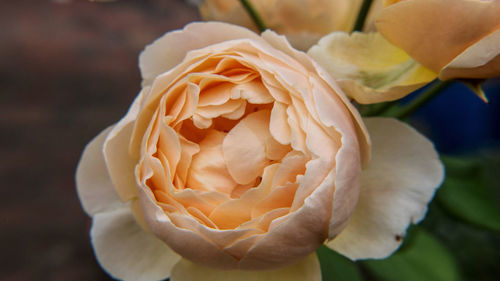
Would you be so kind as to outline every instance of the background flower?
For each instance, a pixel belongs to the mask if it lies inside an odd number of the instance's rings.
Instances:
[[[251,2],[262,17],[267,26],[278,33],[286,35],[288,39],[294,47],[302,50],[306,50],[312,45],[322,36],[334,31],[351,31],[353,27],[362,1],[358,0],[291,0],[253,0]],[[216,20],[235,24],[247,27],[257,31],[256,27],[239,1],[213,0],[205,0],[200,6],[200,12],[204,20]]]
[[[382,10],[375,20],[377,28],[389,41],[407,52],[410,56],[423,65],[438,73],[441,80],[456,78],[487,78],[500,75],[500,19],[500,2],[496,1],[464,0],[457,1],[453,0],[404,0],[388,6]]]

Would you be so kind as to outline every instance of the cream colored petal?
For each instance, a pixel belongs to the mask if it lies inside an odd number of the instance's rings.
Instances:
[[[115,130],[116,126],[109,134],[104,144],[104,153],[105,159],[110,176],[113,182],[114,186],[122,201],[125,202],[137,196],[137,188],[134,176],[134,171],[137,161],[133,160],[128,152],[130,138],[133,128],[134,123],[129,123],[120,130]]]
[[[476,79],[500,76],[500,29],[498,29],[480,40],[480,41],[467,48],[464,52],[459,55],[448,64],[443,69],[440,73],[439,78],[442,80],[446,80],[454,78],[474,78]]]
[[[181,62],[189,51],[199,49],[214,44],[234,39],[249,38],[254,40],[261,41],[260,37],[256,34],[248,29],[229,24],[218,22],[206,22],[202,23],[191,23],[181,30],[169,32],[164,35],[146,47],[139,57],[139,64],[143,81],[143,85],[150,85],[157,76],[169,70]]]
[[[151,89],[145,86],[135,99],[127,113],[111,130],[105,140],[103,146],[103,151],[104,157],[109,174],[115,188],[119,196],[122,201],[127,201],[135,197],[137,193],[137,188],[135,184],[134,170],[139,158],[138,154],[134,155],[129,150],[129,146],[134,125],[140,110],[141,105]]]
[[[336,238],[326,244],[327,246],[351,259],[382,258],[386,257],[398,248],[410,223],[418,223],[425,215],[428,204],[443,179],[444,172],[443,167],[431,142],[407,125],[394,119],[382,118],[369,118],[365,121],[372,137],[373,148],[371,164],[362,172],[360,198],[357,206],[345,230],[340,233]]]
[[[416,62],[402,50],[388,42],[378,33],[354,33],[350,35],[343,32],[334,32],[322,38],[317,45],[313,46],[307,53],[328,71],[330,75],[336,79],[344,92],[358,102],[365,104],[396,100],[423,86],[436,78],[437,74],[427,69]]]
[[[94,218],[91,233],[92,242],[97,259],[103,268],[111,275],[115,278],[126,280],[142,280],[146,281],[163,279],[169,277],[173,266],[180,260],[180,256],[170,249],[167,245],[150,234],[146,233],[136,222],[128,207],[125,207],[108,212],[98,213]]]
[[[172,272],[171,281],[198,281],[202,280],[207,281],[284,281],[321,281],[321,273],[319,261],[315,252],[297,263],[283,268],[266,271],[245,271],[239,270],[223,271],[197,265],[185,259],[183,259],[176,264]]]
[[[240,184],[247,184],[254,180],[257,176],[261,175],[263,170],[267,163],[265,151],[265,144],[261,137],[262,134],[270,131],[268,126],[270,113],[268,110],[262,110],[248,115],[237,124],[227,135],[224,140],[222,147],[227,168],[234,180]]]
[[[76,182],[78,195],[83,208],[87,214],[91,216],[97,213],[113,209],[122,204],[114,188],[107,170],[102,150],[104,141],[112,127],[108,127],[97,136],[85,147],[78,165],[76,175]]]
[[[460,0],[405,0],[387,7],[382,10],[376,21],[377,29],[392,43],[402,48],[415,60],[434,71],[438,72],[468,47],[500,27],[500,1]]]

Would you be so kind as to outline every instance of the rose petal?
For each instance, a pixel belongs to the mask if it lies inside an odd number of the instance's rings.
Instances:
[[[146,47],[139,57],[139,63],[143,80],[143,85],[150,85],[157,76],[169,70],[180,63],[189,51],[198,49],[224,41],[242,38],[250,38],[254,40],[261,41],[260,37],[256,34],[247,29],[233,25],[215,22],[206,22],[204,23],[192,23],[188,25],[182,30],[175,31],[167,33]],[[217,33],[212,31],[217,29]]]
[[[499,29],[486,36],[476,43],[469,47],[441,70],[439,78],[442,80],[447,80],[453,78],[486,78],[498,76],[500,75],[500,29]]]
[[[254,180],[257,176],[261,175],[264,168],[267,163],[265,151],[265,144],[261,137],[263,133],[269,132],[268,126],[270,113],[267,109],[249,114],[245,117],[228,133],[223,142],[222,147],[227,168],[229,172],[235,181],[240,184],[247,184]]]
[[[265,271],[243,271],[239,270],[223,271],[197,265],[185,259],[183,259],[176,264],[172,272],[171,281],[198,281],[202,280],[207,281],[232,281],[236,280],[241,281],[315,281],[321,281],[321,273],[319,261],[315,253],[313,253],[296,264],[275,270]]]
[[[142,230],[136,222],[128,207],[123,204],[124,208],[117,209],[109,212],[99,213],[94,217],[91,233],[92,242],[96,256],[99,262],[106,271],[115,278],[126,280],[158,280],[163,279],[169,276],[172,268],[180,259],[180,256],[170,249],[166,244]]]
[[[117,194],[112,183],[107,170],[102,150],[104,141],[113,127],[108,127],[97,136],[85,147],[78,165],[76,175],[76,182],[78,195],[83,208],[87,214],[91,216],[97,213],[113,209],[121,204],[120,199]]]
[[[210,130],[205,139],[199,143],[200,151],[193,157],[187,180],[187,184],[188,188],[205,190],[218,191],[229,195],[233,189],[237,184],[233,179],[228,171],[223,153],[223,142],[227,134],[213,130]]]
[[[376,27],[389,41],[405,50],[412,58],[434,71],[438,72],[446,65],[473,43],[477,42],[500,26],[500,1],[440,0],[405,0],[384,8],[376,20]]]
[[[360,103],[367,104],[396,100],[425,85],[437,77],[437,74],[417,63],[402,50],[388,42],[378,33],[354,33],[334,32],[324,37],[308,51],[309,55],[328,71],[330,75],[336,79],[346,94]]]
[[[396,250],[399,246],[407,228],[411,222],[418,223],[425,215],[428,204],[443,179],[443,167],[431,142],[407,125],[394,119],[382,118],[367,118],[365,122],[371,134],[373,143],[372,162],[362,173],[360,199],[347,227],[333,240],[327,243],[327,246],[352,259],[377,258],[384,258]]]

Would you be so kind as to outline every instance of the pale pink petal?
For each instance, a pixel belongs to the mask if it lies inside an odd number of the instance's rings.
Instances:
[[[319,261],[315,253],[314,253],[294,264],[283,268],[267,271],[244,271],[240,270],[222,271],[197,265],[185,259],[183,259],[176,264],[172,272],[171,281],[227,281],[288,281],[321,281],[321,273]]]
[[[330,248],[352,259],[381,258],[387,257],[398,248],[410,223],[418,223],[425,216],[427,205],[432,198],[436,189],[443,180],[443,167],[431,142],[407,125],[394,119],[382,118],[367,118],[365,122],[370,132],[373,143],[372,162],[362,173],[360,198],[357,206],[346,228],[333,240],[327,243]]]
[[[111,275],[115,278],[126,280],[158,280],[166,278],[170,276],[172,268],[181,258],[163,242],[159,240],[151,234],[145,232],[136,222],[128,207],[124,205],[124,208],[120,208],[109,212],[99,213],[94,217],[91,233],[92,242],[97,259],[103,268]]]
[[[113,209],[122,204],[112,183],[107,170],[102,150],[104,141],[113,127],[108,127],[97,136],[85,147],[78,165],[76,175],[76,182],[78,195],[81,203],[86,213],[91,216],[97,213]]]

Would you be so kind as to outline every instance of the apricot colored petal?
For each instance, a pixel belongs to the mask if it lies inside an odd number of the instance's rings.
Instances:
[[[122,204],[114,188],[108,173],[104,160],[104,156],[102,151],[104,140],[113,127],[108,127],[97,136],[85,147],[78,165],[76,175],[76,182],[78,195],[83,208],[87,214],[91,216],[97,213],[113,209]]]
[[[194,230],[187,229],[176,226],[167,215],[163,209],[159,206],[151,191],[144,183],[151,174],[148,170],[145,179],[141,180],[139,191],[139,198],[144,214],[145,220],[150,230],[160,239],[169,245],[175,252],[180,253],[186,258],[196,262],[219,268],[228,269],[233,269],[237,268],[237,260],[233,257],[223,252],[219,247],[199,233]],[[138,169],[135,173],[139,173]]]
[[[160,280],[168,277],[173,267],[181,258],[164,243],[142,229],[136,222],[128,207],[124,207],[109,212],[99,213],[94,217],[91,233],[92,242],[97,259],[103,268],[111,275],[115,278],[126,280]]]
[[[267,163],[265,151],[265,144],[261,137],[264,133],[269,134],[269,127],[268,127],[270,112],[266,110],[262,110],[257,112],[249,114],[244,118],[228,133],[223,142],[222,147],[227,168],[234,180],[240,184],[248,184],[263,172],[264,167]]]
[[[456,0],[405,0],[384,8],[376,20],[376,26],[379,32],[392,43],[402,48],[415,60],[434,71],[438,72],[467,48],[500,27],[500,1]]]
[[[499,29],[486,36],[476,43],[469,47],[452,61],[444,67],[439,76],[440,80],[446,80],[454,78],[470,78],[479,79],[500,76],[500,29]]]
[[[323,81],[316,80],[321,84],[326,87],[328,91],[333,91],[336,93],[335,102],[344,105],[352,115],[355,127],[359,140],[359,148],[361,152],[362,162],[364,166],[370,162],[370,139],[367,130],[357,109],[351,103],[337,83],[327,71],[308,55],[303,52],[300,52],[294,49],[289,43],[284,36],[281,36],[270,30],[267,30],[261,35],[264,40],[277,49],[292,57],[299,62],[301,66],[305,68],[312,73],[317,73],[319,77]],[[310,108],[311,113],[316,111]]]
[[[183,259],[176,264],[172,272],[171,281],[197,281],[201,280],[208,281],[232,281],[236,280],[241,281],[301,281],[305,280],[312,281],[321,281],[321,273],[319,261],[315,253],[313,253],[296,264],[275,270],[263,271],[244,271],[240,270],[222,271],[197,265],[185,259]]]
[[[330,75],[336,79],[344,92],[358,102],[365,104],[375,103],[399,99],[435,79],[438,75],[422,66],[415,61],[402,50],[390,43],[378,33],[354,33],[350,35],[343,32],[335,32],[324,37],[308,51],[309,55],[328,71]]]
[[[233,189],[237,184],[228,172],[224,158],[222,146],[223,141],[226,135],[225,133],[213,130],[210,130],[205,139],[199,143],[200,151],[195,155],[193,157],[187,180],[187,187],[194,189],[198,189],[210,191],[218,191],[229,195]]]
[[[259,41],[263,41],[258,35],[248,29],[229,24],[217,22],[205,22],[203,23],[192,23],[186,26],[184,29],[167,33],[146,47],[139,57],[139,63],[143,80],[143,86],[150,85],[157,76],[169,70],[181,62],[189,51],[199,49],[214,44],[235,39],[248,38]]]
[[[361,185],[361,190],[358,204],[346,228],[335,238],[326,245],[351,259],[382,258],[386,257],[398,248],[410,223],[418,223],[425,215],[428,204],[443,179],[444,173],[443,166],[431,142],[407,125],[394,119],[382,118],[367,118],[365,122],[372,137],[372,163],[362,172]]]

